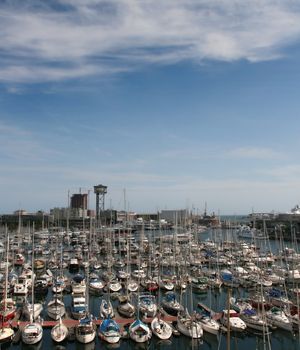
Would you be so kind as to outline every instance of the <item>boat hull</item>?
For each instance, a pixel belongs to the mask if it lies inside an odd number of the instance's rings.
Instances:
[[[56,342],[56,343],[60,343],[64,341],[67,337],[68,333],[68,330],[66,326],[61,323],[59,323],[52,328],[51,332],[51,336],[52,340]]]
[[[14,334],[14,330],[12,328],[8,327],[2,327],[4,328],[0,329],[0,343],[3,343],[11,341]]]

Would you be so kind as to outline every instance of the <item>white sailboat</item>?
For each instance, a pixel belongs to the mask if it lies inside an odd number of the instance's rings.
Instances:
[[[129,335],[131,339],[138,343],[143,343],[151,339],[152,335],[152,332],[149,326],[140,320],[140,307],[139,302],[140,300],[139,289],[137,297],[138,301],[137,310],[137,317],[134,322],[131,323],[129,327]],[[137,279],[138,285],[140,285],[141,278],[142,279],[146,277],[146,275],[143,269],[137,269],[132,272],[132,276]],[[139,254],[141,253],[142,247],[139,251]],[[141,261],[141,257],[139,256],[139,262]],[[142,241],[142,237],[140,239],[140,244]],[[143,236],[143,227],[142,229],[142,234]]]
[[[61,317],[63,317],[66,311],[65,308],[64,302],[57,298],[57,294],[56,294],[54,299],[50,300],[47,305],[47,312],[48,316],[52,319],[57,320],[61,319]]]
[[[59,318],[59,322],[52,328],[51,333],[51,337],[53,340],[54,341],[58,343],[62,342],[67,338],[68,334],[68,329],[63,323],[61,318]]]
[[[230,330],[237,332],[243,332],[246,328],[247,327],[245,322],[239,317],[238,313],[234,310],[230,309],[231,310],[223,310],[221,321],[225,326],[229,326],[230,328]]]
[[[34,319],[32,320],[37,320],[43,310],[43,307],[41,303],[34,303],[36,304],[30,303],[26,300],[26,302],[25,302],[22,310],[22,314],[24,315],[27,320]]]
[[[9,241],[9,235],[7,231],[7,226],[6,229],[7,242],[6,253],[6,267],[4,292],[3,309],[3,314],[1,318],[1,322],[0,335],[0,342],[4,342],[9,341],[11,340],[14,334],[14,330],[10,327],[5,325],[4,320],[5,322],[5,317],[7,309],[7,299],[8,279],[8,261]]]
[[[279,328],[292,332],[293,328],[293,324],[292,323],[287,316],[284,311],[276,307],[273,307],[272,309],[266,312],[266,317],[269,323],[273,325],[273,326],[277,326]]]
[[[87,316],[79,321],[79,323],[75,329],[75,334],[76,338],[80,343],[85,344],[92,342],[95,338],[96,332],[96,327],[93,322],[91,317]]]
[[[120,291],[122,288],[122,287],[121,283],[117,280],[111,280],[109,283],[109,287],[111,292],[115,293]]]
[[[151,329],[153,333],[154,334],[160,339],[165,340],[170,338],[172,334],[172,328],[170,324],[158,316],[154,318],[153,319],[151,323]]]
[[[25,326],[23,330],[22,331],[22,340],[24,343],[29,345],[36,344],[41,341],[43,334],[43,329],[40,323],[36,322],[33,322],[31,319],[31,322]]]
[[[89,295],[88,290],[89,280],[89,276],[88,269],[86,269],[87,282],[86,283],[86,292],[85,296],[86,300],[86,317],[83,318],[79,320],[79,323],[75,329],[75,336],[77,340],[81,343],[85,344],[90,343],[95,339],[96,333],[96,327],[93,321],[92,317],[89,313]],[[88,262],[89,261],[89,257],[87,257]]]
[[[180,312],[178,315],[177,327],[180,332],[181,333],[191,338],[196,339],[201,338],[203,335],[203,330],[201,324],[195,317],[190,315],[186,309],[185,312]]]
[[[174,284],[170,279],[166,278],[159,278],[158,283],[160,289],[168,291],[172,291],[174,288]]]
[[[14,334],[14,330],[10,327],[6,326],[5,327],[3,323],[0,329],[0,343],[3,343],[11,340]]]
[[[138,343],[143,343],[151,339],[152,333],[150,329],[147,324],[143,323],[138,317],[129,327],[129,334],[131,339]]]
[[[133,292],[138,291],[138,287],[139,287],[138,283],[134,281],[129,278],[130,274],[130,245],[127,241],[126,247],[127,251],[127,271],[124,273],[126,274],[125,287],[126,294],[122,298],[120,295],[119,300],[119,304],[117,307],[118,313],[124,317],[130,318],[134,316],[136,307],[131,303],[130,296],[129,292]]]
[[[220,324],[209,315],[202,315],[199,321],[201,324],[204,331],[211,334],[218,335],[220,331]]]
[[[32,314],[30,318],[30,323],[27,324],[22,331],[22,341],[26,344],[36,344],[41,341],[43,334],[43,329],[40,323],[36,321],[35,322],[33,318],[34,312],[34,284],[32,280],[32,287],[31,285],[32,291],[32,300],[33,310]],[[34,228],[33,226],[32,245],[32,266],[34,266]]]
[[[97,294],[101,294],[103,290],[104,286],[104,284],[102,280],[94,273],[95,274],[91,274],[89,282],[89,289],[91,293]]]

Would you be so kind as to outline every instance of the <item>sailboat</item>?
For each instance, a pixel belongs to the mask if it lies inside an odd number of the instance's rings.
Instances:
[[[40,323],[36,321],[33,319],[34,311],[34,284],[32,280],[32,305],[33,307],[32,314],[30,314],[30,322],[26,325],[22,331],[22,341],[26,344],[36,344],[41,341],[43,334],[43,329]],[[32,245],[32,267],[34,263],[34,228],[33,226]]]
[[[287,316],[283,310],[279,308],[275,307],[272,308],[272,309],[266,312],[266,317],[268,322],[272,325],[285,330],[290,331],[292,332],[293,328],[293,325],[291,321]]]
[[[84,276],[80,274],[76,274],[73,278],[72,283],[71,281],[72,289],[72,294],[71,313],[73,318],[78,320],[87,316],[87,306],[86,302],[87,298],[87,287]]]
[[[117,309],[119,314],[124,317],[129,318],[133,317],[135,313],[135,307],[130,301],[130,297],[128,293],[127,295],[119,297],[119,302],[120,302],[117,307]]]
[[[59,322],[52,328],[51,333],[51,337],[53,340],[54,341],[58,343],[62,342],[67,338],[68,334],[68,329],[63,323],[61,317],[59,318]]]
[[[246,323],[240,318],[238,313],[235,310],[231,309],[224,309],[222,313],[222,316],[221,321],[223,324],[225,326],[231,330],[235,332],[244,332],[247,327]]]
[[[171,315],[172,315],[176,316],[179,312],[184,310],[183,306],[176,300],[176,294],[173,292],[171,291],[166,293],[164,298],[163,298],[161,303],[164,310]]]
[[[132,291],[137,291],[138,289],[138,284],[134,281],[129,278],[130,274],[130,245],[128,241],[126,245],[127,255],[127,266],[125,286],[126,295],[124,296],[120,296],[119,299],[119,304],[117,307],[118,313],[124,317],[130,318],[134,316],[135,312],[135,307],[130,301],[130,296],[129,292]]]
[[[118,292],[122,289],[122,285],[121,284],[118,280],[114,279],[113,281],[112,279],[109,283],[109,287],[110,291],[114,293]]]
[[[96,328],[90,315],[85,316],[87,317],[80,319],[79,323],[75,329],[75,335],[77,340],[81,343],[86,344],[92,342],[95,338],[96,332]]]
[[[14,330],[10,327],[5,325],[5,321],[7,313],[7,300],[8,276],[8,261],[9,241],[9,235],[7,231],[7,226],[6,228],[7,243],[6,252],[6,269],[5,280],[4,295],[3,306],[3,310],[1,310],[1,319],[0,338],[0,342],[4,342],[9,341],[11,340],[14,334]]]
[[[100,325],[98,334],[101,339],[109,343],[110,344],[114,344],[118,343],[121,337],[121,333],[120,328],[116,321],[110,318],[106,318],[108,319],[104,319]]]
[[[197,318],[196,312],[194,312],[191,316],[186,306],[185,311],[180,311],[178,312],[177,321],[177,327],[180,333],[184,334],[184,335],[193,339],[198,339],[202,337],[203,335],[203,330],[202,326],[200,322]],[[190,288],[191,308],[192,311],[193,309],[193,303],[192,288]],[[181,297],[182,299],[182,295],[181,293]]]
[[[6,229],[7,242],[6,253],[5,274],[5,278],[3,286],[3,298],[0,302],[0,322],[3,324],[14,318],[16,311],[16,305],[15,301],[11,298],[8,298],[9,280],[10,276],[8,272],[9,265],[8,261],[9,243],[9,236]],[[1,285],[2,287],[2,282]]]
[[[125,283],[126,289],[128,289],[129,292],[137,292],[137,291],[139,287],[138,283],[135,281],[129,278]]]
[[[93,273],[94,274],[91,274],[89,282],[89,291],[97,295],[97,294],[101,294],[103,290],[104,286],[104,284],[101,280],[97,274]]]
[[[139,314],[140,310],[139,306],[138,304],[137,311],[137,316],[136,320],[132,323],[130,324],[129,329],[129,335],[131,339],[138,343],[143,343],[151,339],[152,335],[152,332],[148,325],[144,323],[140,320]],[[138,302],[139,300],[139,294],[138,296]]]
[[[86,300],[86,316],[78,321],[80,322],[79,323],[75,329],[75,335],[77,340],[81,343],[86,344],[91,342],[95,339],[96,333],[96,327],[89,312],[89,296],[88,289],[89,281],[87,281],[86,286],[86,292],[85,296]],[[89,278],[88,269],[86,270],[87,280],[89,280]]]
[[[256,310],[245,300],[241,299],[237,299],[231,296],[230,300],[230,304],[234,310],[235,310],[239,313],[239,317],[244,321],[247,327],[260,331],[264,332],[268,332],[268,324],[261,314],[258,314]]]
[[[194,339],[201,338],[203,335],[203,329],[200,322],[193,316],[190,315],[187,309],[183,312],[179,312],[178,316],[177,327],[180,332],[185,335]]]
[[[164,320],[163,320],[159,315],[154,318],[153,319],[151,323],[151,329],[153,333],[154,334],[160,339],[165,340],[170,338],[173,330],[171,325],[167,322]]]
[[[147,341],[151,339],[152,333],[152,332],[148,326],[148,325],[144,323],[138,318],[129,326],[129,334],[131,339],[138,343],[142,343]]]
[[[200,319],[199,321],[204,331],[211,334],[218,335],[220,331],[220,324],[209,315],[205,315],[203,314]]]
[[[56,293],[54,299],[50,300],[47,305],[47,313],[50,318],[55,320],[59,320],[60,318],[64,316],[65,312],[66,312],[64,302],[58,298]]]
[[[26,319],[29,320],[32,318],[34,320],[38,319],[38,318],[43,310],[43,307],[41,303],[35,303],[33,306],[33,303],[30,303],[26,300],[23,307],[22,312]]]
[[[113,318],[114,316],[114,312],[113,307],[110,300],[102,299],[100,305],[100,316],[102,319],[109,318]]]
[[[148,293],[144,293],[146,294],[139,295],[138,300],[138,304],[139,312],[147,317],[155,317],[155,316],[157,312],[157,305],[155,301],[155,297],[152,295]]]

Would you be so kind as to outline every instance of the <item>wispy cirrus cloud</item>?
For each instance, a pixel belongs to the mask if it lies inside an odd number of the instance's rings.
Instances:
[[[228,149],[220,148],[220,146],[207,145],[195,150],[195,147],[189,148],[171,149],[161,152],[160,157],[168,159],[186,159],[190,160],[219,159],[242,159],[265,160],[278,160],[282,159],[287,156],[283,152],[277,151],[271,148],[265,147],[247,146]]]
[[[29,0],[22,2],[1,2],[0,7],[0,81],[11,83],[58,81],[74,78],[116,73],[130,70],[145,64],[168,64],[185,60],[191,60],[200,63],[207,59],[229,61],[244,59],[253,62],[277,58],[284,54],[284,47],[299,40],[300,36],[300,7],[295,0],[278,1],[264,0],[259,1],[247,0],[241,2],[229,0],[166,0],[162,1],[150,0],[139,1],[131,0],[56,0],[44,2],[36,0]]]

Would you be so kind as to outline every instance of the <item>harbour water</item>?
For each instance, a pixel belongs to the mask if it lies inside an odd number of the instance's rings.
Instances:
[[[113,345],[106,344],[97,337],[94,342],[85,345],[81,344],[76,341],[67,341],[60,345],[57,345],[51,340],[50,329],[44,329],[43,339],[38,345],[24,345],[21,340],[18,344],[2,344],[0,349],[29,350],[48,349],[52,348],[58,350],[68,349],[73,350],[118,349],[124,350],[153,349],[169,350],[180,349],[227,349],[227,343],[226,334],[222,334],[217,336],[205,333],[202,339],[198,340],[192,340],[183,335],[177,336],[172,336],[169,340],[163,341],[153,336],[149,342],[141,344],[136,343],[129,339],[121,339],[120,343]],[[299,350],[300,346],[300,334],[276,329],[272,333],[269,337],[249,331],[244,334],[231,334],[230,349],[239,349],[248,350],[259,349],[263,350],[267,349],[280,350]],[[189,285],[187,289],[183,294],[181,300],[186,307],[196,309],[199,302],[206,304],[214,310],[219,312],[226,308],[226,304],[228,289],[223,286],[218,290],[214,289],[209,289],[204,293],[193,293]],[[233,231],[209,230],[198,234],[198,240],[215,239],[213,240],[235,238]],[[101,297],[91,295],[89,305],[91,314],[98,318]],[[261,249],[276,251],[279,249],[278,242],[271,241],[267,242],[260,241]],[[231,291],[233,296],[240,297],[247,296],[247,291],[243,288],[238,288]],[[64,300],[67,310],[71,307],[71,298],[70,294],[65,294]],[[47,296],[41,299],[44,305],[50,300],[52,293],[49,288]],[[163,293],[157,293],[158,302],[162,299]],[[47,316],[45,310],[41,314],[42,318],[46,320]],[[158,233],[148,233],[151,235]]]

